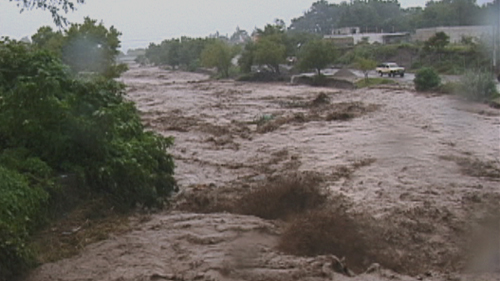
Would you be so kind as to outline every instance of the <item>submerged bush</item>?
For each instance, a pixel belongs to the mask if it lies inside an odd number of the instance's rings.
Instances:
[[[498,96],[498,92],[496,86],[493,76],[489,73],[484,71],[467,71],[461,78],[459,84],[459,94],[460,94],[468,99],[476,101],[486,101]]]
[[[358,271],[367,267],[370,262],[370,251],[373,247],[367,238],[362,235],[362,231],[363,223],[356,221],[352,215],[347,214],[345,210],[341,208],[337,209],[319,208],[304,213],[293,218],[291,222],[285,229],[279,240],[278,248],[285,253],[300,256],[312,256],[332,254],[340,258],[345,257],[348,265],[352,268]]]
[[[246,194],[241,198],[236,207],[239,213],[257,216],[266,219],[286,219],[289,215],[300,213],[310,209],[316,208],[326,202],[326,195],[318,185],[316,180],[312,178],[308,178],[301,180],[292,178],[279,180],[268,184]]]
[[[425,67],[423,68],[422,68],[416,72],[414,81],[416,90],[419,91],[428,91],[437,87],[440,85],[441,80],[439,76],[434,69]]]

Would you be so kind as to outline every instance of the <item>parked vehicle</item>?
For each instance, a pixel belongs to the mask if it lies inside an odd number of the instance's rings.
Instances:
[[[386,73],[389,77],[399,75],[400,77],[404,77],[405,72],[405,68],[399,66],[395,63],[391,62],[385,62],[387,63],[382,63],[377,66],[376,68],[376,72],[380,74],[380,76],[382,76]]]

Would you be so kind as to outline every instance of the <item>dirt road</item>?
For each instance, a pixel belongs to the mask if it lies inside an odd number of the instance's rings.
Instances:
[[[347,90],[278,84],[257,84],[228,81],[210,81],[206,75],[134,67],[121,78],[128,86],[128,97],[136,102],[146,125],[166,136],[175,136],[175,145],[171,151],[176,161],[176,177],[183,193],[177,196],[175,207],[194,194],[203,193],[208,203],[237,195],[240,191],[259,187],[279,177],[314,175],[334,198],[342,196],[346,213],[358,215],[365,235],[376,233],[380,248],[358,266],[355,277],[348,277],[334,267],[338,261],[333,256],[301,257],[284,254],[276,249],[277,242],[287,223],[228,213],[198,214],[186,211],[172,210],[150,216],[130,233],[92,245],[77,257],[41,266],[27,280],[354,280],[491,280],[499,280],[500,256],[500,112],[485,105],[466,103],[449,96],[426,95],[394,88]],[[363,267],[377,262],[382,267],[372,266],[369,273],[360,274]],[[227,197],[220,190],[235,193]]]

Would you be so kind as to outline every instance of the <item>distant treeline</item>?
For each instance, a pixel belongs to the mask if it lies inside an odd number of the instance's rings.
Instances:
[[[289,31],[306,32],[324,35],[331,34],[332,29],[346,27],[360,27],[361,32],[388,32],[411,31],[420,28],[443,26],[453,26],[486,25],[491,24],[500,17],[494,3],[490,3],[480,6],[473,0],[454,0],[428,1],[425,7],[402,8],[397,0],[356,0],[349,2],[343,2],[339,4],[329,3],[325,0],[321,0],[312,4],[311,8],[302,16],[292,20]]]
[[[317,56],[309,56],[307,52],[318,53],[311,50],[328,48],[316,41],[337,28],[352,27],[359,28],[361,32],[392,32],[405,31],[410,32],[418,28],[445,26],[459,26],[493,24],[499,17],[497,6],[500,0],[480,6],[473,0],[456,0],[428,1],[425,7],[402,9],[398,0],[355,0],[348,3],[331,4],[324,0],[314,2],[311,8],[300,17],[293,19],[290,26],[286,26],[284,22],[278,19],[272,24],[268,24],[262,29],[256,28],[251,34],[238,28],[232,36],[227,37],[217,34],[204,38],[190,38],[168,39],[158,44],[151,43],[143,56],[138,57],[137,62],[143,64],[168,65],[174,69],[195,70],[200,66],[216,67],[221,76],[226,77],[236,73],[248,73],[262,70],[280,74],[280,65],[289,64],[287,71],[301,71],[318,70],[322,64],[311,65]],[[362,42],[354,46],[347,47],[330,44],[329,49],[333,49],[332,56],[328,55],[328,64],[356,66],[362,58],[377,61],[385,60],[396,61],[411,69],[417,69],[423,66],[433,66],[440,73],[459,74],[470,68],[487,69],[491,67],[493,48],[492,42],[477,38],[464,37],[460,44],[451,44],[448,36],[443,33],[443,37],[434,42],[394,44],[389,46]]]
[[[205,38],[195,38],[183,37],[176,39],[166,39],[159,44],[151,43],[145,51],[145,55],[137,57],[136,61],[141,64],[167,65],[174,69],[193,71],[202,66],[209,67],[216,67],[219,73],[224,77],[229,76],[229,71],[237,59],[239,68],[234,71],[250,72],[253,65],[264,66],[272,72],[279,72],[278,65],[286,62],[286,58],[297,56],[300,47],[311,40],[321,38],[321,36],[303,32],[297,33],[288,33],[285,23],[281,20],[276,20],[274,24],[268,24],[262,29],[257,28],[252,34],[260,40],[253,41],[247,32],[238,28],[231,37],[212,35]]]
[[[179,39],[171,39],[165,40],[158,44],[151,43],[146,50],[146,56],[149,61],[157,65],[170,65],[173,69],[182,66],[187,70],[193,71],[199,66],[201,53],[207,45],[216,40],[212,38],[196,38],[182,37]]]

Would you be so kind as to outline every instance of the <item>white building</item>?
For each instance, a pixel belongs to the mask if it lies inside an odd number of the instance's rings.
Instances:
[[[384,44],[407,42],[410,40],[410,34],[406,32],[402,32],[398,33],[356,33],[345,35],[339,35],[341,34],[333,35],[325,35],[324,39],[331,41],[335,44],[344,45],[348,45],[357,44],[362,42],[366,42],[371,44],[375,43]]]
[[[450,37],[450,43],[460,43],[464,37],[468,37],[477,39],[484,38],[491,38],[493,35],[494,26],[454,26],[452,27],[437,27],[421,29],[417,29],[415,33],[412,37],[412,41],[426,41],[437,33],[442,31]]]

